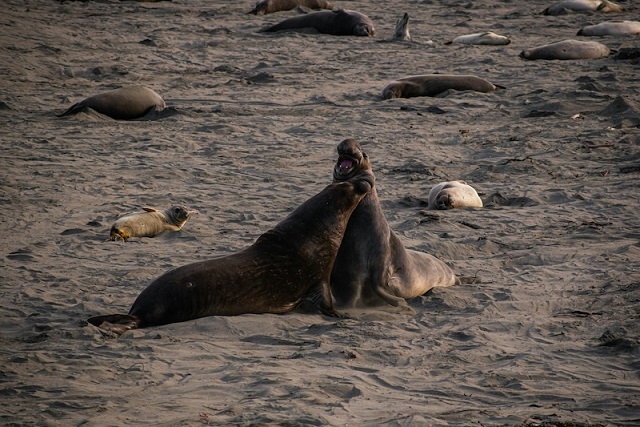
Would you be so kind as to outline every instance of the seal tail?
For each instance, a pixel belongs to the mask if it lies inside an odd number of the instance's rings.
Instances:
[[[130,315],[116,314],[111,315],[107,315],[91,317],[87,321],[91,324],[101,329],[113,332],[117,334],[121,334],[125,331],[138,328],[138,319],[135,317]]]
[[[62,113],[57,115],[57,117],[61,117],[69,115],[76,114],[84,110],[84,105],[81,104],[83,103],[77,103],[75,104],[74,104],[65,111]]]

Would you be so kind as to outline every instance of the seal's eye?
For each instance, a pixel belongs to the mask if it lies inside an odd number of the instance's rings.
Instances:
[[[339,167],[342,169],[349,169],[353,167],[354,163],[354,161],[350,159],[346,158],[344,158],[340,160]]]

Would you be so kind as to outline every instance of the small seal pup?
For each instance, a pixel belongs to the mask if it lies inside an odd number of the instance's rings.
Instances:
[[[599,12],[606,13],[621,12],[625,10],[618,4],[605,0],[564,0],[553,4],[545,9],[541,14],[548,15],[560,15],[572,12]]]
[[[351,35],[360,36],[374,36],[375,30],[372,21],[365,15],[356,11],[341,9],[335,9],[330,11],[325,11],[315,12],[286,19],[279,23],[260,30],[259,32],[275,32],[285,30],[293,30],[307,28],[312,28],[320,33],[339,36],[347,36]]]
[[[454,43],[474,45],[506,45],[510,44],[511,40],[505,36],[499,35],[493,32],[485,32],[483,33],[477,33],[459,36],[450,41],[444,43],[446,44],[450,44]]]
[[[92,96],[80,102],[73,105],[64,112],[58,115],[58,117],[79,113],[89,108],[117,120],[128,120],[141,118],[153,111],[160,111],[165,109],[166,105],[162,97],[150,88],[140,85],[134,85],[120,88]]]
[[[268,14],[283,11],[291,10],[299,6],[305,7],[311,9],[333,9],[334,7],[333,3],[325,0],[259,0],[248,14],[252,14],[256,15],[261,14]]]
[[[282,313],[290,311],[304,301],[310,301],[323,313],[330,316],[341,316],[332,305],[329,281],[335,259],[351,214],[361,200],[373,187],[375,178],[370,171],[364,170],[347,180],[330,184],[319,193],[307,200],[276,226],[259,237],[253,245],[235,254],[181,266],[167,272],[156,279],[139,295],[126,315],[120,314],[91,317],[88,322],[103,329],[119,333],[132,329],[186,321],[206,316],[221,315],[229,316],[250,313]]]
[[[606,46],[600,43],[592,41],[566,40],[523,50],[519,56],[524,59],[531,60],[564,60],[593,59],[605,57],[611,55],[611,50]]]
[[[585,26],[577,32],[577,35],[582,36],[601,36],[610,35],[619,36],[640,34],[640,21],[611,21],[607,22],[604,22],[594,25]]]
[[[406,249],[398,237],[390,228],[384,215],[374,186],[352,213],[331,273],[331,289],[337,307],[356,307],[380,305],[385,302],[394,306],[408,306],[404,300],[422,295],[435,286],[449,286],[459,282],[452,270],[443,262],[428,254],[412,250]],[[358,142],[352,139],[346,139],[337,146],[338,157],[333,174],[335,183],[346,181],[363,171],[371,171],[371,166],[368,156],[362,151]]]
[[[118,218],[112,226],[110,232],[110,240],[126,240],[132,237],[153,237],[165,231],[179,231],[190,217],[190,212],[183,206],[173,206],[163,211],[160,211],[153,208],[143,207],[144,212],[131,213]]]
[[[383,99],[398,98],[406,98],[424,96],[434,97],[450,89],[461,91],[469,90],[486,93],[494,91],[499,87],[479,77],[468,75],[454,75],[433,74],[427,75],[414,76],[403,78],[393,81],[386,85],[382,92]]]
[[[470,207],[483,207],[483,203],[474,188],[473,188],[464,181],[449,181],[439,183],[430,190],[428,199],[428,205],[427,209],[448,209]]]

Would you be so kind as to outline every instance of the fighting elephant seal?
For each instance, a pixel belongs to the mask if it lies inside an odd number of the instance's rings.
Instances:
[[[524,59],[531,60],[564,60],[593,59],[610,56],[611,51],[608,47],[600,43],[591,41],[565,40],[545,45],[523,50],[519,56]]]
[[[422,295],[435,286],[449,286],[459,282],[452,270],[444,263],[431,255],[413,250],[406,249],[398,237],[390,228],[384,215],[374,186],[353,212],[344,235],[331,275],[331,288],[337,307],[346,307],[379,305],[386,302],[394,306],[406,305],[405,299]],[[333,175],[336,183],[352,179],[353,175],[372,170],[368,156],[362,151],[358,142],[352,139],[346,139],[337,146],[338,156]]]
[[[481,45],[508,45],[511,41],[508,37],[497,34],[493,32],[485,32],[483,33],[477,33],[459,36],[450,41],[444,43],[447,44],[458,44]]]
[[[137,298],[128,313],[93,317],[87,321],[96,326],[118,333],[131,329],[186,321],[212,315],[238,315],[248,313],[282,313],[290,311],[304,301],[311,301],[322,313],[332,316],[339,316],[333,307],[329,284],[331,271],[351,213],[374,185],[374,175],[369,171],[363,171],[342,182],[333,183],[305,202],[272,229],[259,237],[253,245],[235,254],[190,264],[170,270],[153,281]]]
[[[325,11],[315,12],[290,18],[279,23],[260,30],[259,32],[275,32],[285,30],[293,30],[307,28],[312,28],[320,33],[339,36],[347,36],[351,35],[362,36],[374,36],[375,30],[372,21],[364,14],[354,11],[342,9],[335,9],[330,11]]]
[[[553,4],[545,9],[541,14],[548,15],[560,15],[572,12],[597,12],[605,13],[622,12],[624,9],[618,4],[605,0],[565,0]]]
[[[483,207],[483,203],[475,189],[463,181],[449,181],[439,183],[430,190],[428,200],[428,209],[448,209],[470,207]]]
[[[291,10],[299,6],[305,7],[311,9],[333,9],[334,5],[330,2],[325,0],[261,0],[256,3],[254,8],[247,13],[256,15],[261,14],[268,14],[283,11]]]
[[[110,232],[110,240],[126,240],[132,237],[153,237],[165,231],[179,231],[190,217],[190,212],[183,206],[173,206],[163,211],[146,207],[142,209],[146,212],[139,212],[125,215],[117,219],[112,226]]]
[[[450,89],[461,91],[469,90],[486,93],[494,91],[499,87],[479,77],[468,75],[450,75],[433,74],[427,75],[413,76],[399,79],[391,82],[383,89],[382,94],[383,99],[398,98],[406,98],[424,96],[434,97]]]
[[[73,105],[57,117],[80,113],[88,108],[118,120],[129,120],[143,117],[152,111],[162,111],[166,106],[165,102],[159,94],[147,87],[140,85],[134,85],[120,88],[92,96],[80,102]]]
[[[609,35],[620,36],[640,34],[640,21],[608,21],[610,22],[605,22],[594,25],[585,26],[577,32],[577,35],[582,36],[602,36]]]

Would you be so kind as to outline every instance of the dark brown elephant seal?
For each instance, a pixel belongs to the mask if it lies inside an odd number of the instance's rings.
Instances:
[[[283,11],[291,10],[299,6],[305,7],[311,9],[333,9],[333,3],[325,0],[259,0],[248,14],[252,14],[256,15],[261,14],[268,14]]]
[[[435,286],[449,286],[459,282],[452,270],[446,264],[429,254],[406,249],[395,233],[390,229],[383,212],[374,186],[353,212],[344,235],[331,275],[331,288],[337,307],[346,307],[379,305],[385,302],[395,306],[406,305],[405,299],[422,295]],[[371,171],[371,165],[369,159],[354,139],[347,139],[338,144],[338,159],[333,173],[335,183],[351,179],[364,171]]]
[[[260,32],[275,32],[285,30],[292,30],[308,28],[314,29],[320,33],[339,36],[347,36],[351,35],[360,36],[374,36],[375,30],[372,21],[364,14],[354,11],[342,9],[335,9],[330,11],[320,11],[293,17],[285,20],[279,23],[260,30]]]
[[[133,86],[124,87],[92,96],[80,102],[73,105],[58,117],[79,113],[89,108],[117,120],[128,120],[140,118],[148,114],[153,111],[162,111],[166,106],[165,102],[159,94],[144,86],[138,85]]]
[[[531,60],[568,60],[591,59],[606,57],[610,55],[611,51],[608,47],[600,43],[592,41],[566,40],[523,50],[519,56],[524,59]]]
[[[304,301],[311,301],[324,315],[339,316],[332,304],[329,281],[335,259],[351,214],[361,200],[373,187],[374,175],[365,170],[342,182],[333,183],[305,202],[271,230],[260,236],[253,245],[242,251],[231,255],[178,267],[157,278],[138,296],[127,315],[120,314],[94,317],[87,320],[93,325],[118,333],[131,329],[186,321],[212,315],[238,315],[248,313],[282,313],[290,311]]]
[[[386,85],[382,92],[383,99],[416,97],[425,96],[433,97],[438,95],[451,89],[461,91],[469,90],[486,93],[494,91],[499,87],[484,79],[475,76],[467,75],[456,75],[432,74],[430,75],[422,75],[403,78],[393,81]]]
[[[125,215],[117,219],[110,229],[110,240],[126,240],[132,237],[153,237],[165,231],[179,231],[190,217],[190,212],[183,206],[173,206],[164,211],[160,211],[153,208],[143,207],[144,212],[139,212]]]

